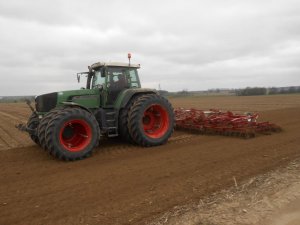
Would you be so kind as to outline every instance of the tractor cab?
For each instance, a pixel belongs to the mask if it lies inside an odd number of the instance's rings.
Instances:
[[[78,82],[80,79],[79,75],[83,74],[87,74],[87,80],[86,89],[99,89],[103,98],[105,105],[113,105],[116,100],[118,96],[123,90],[133,88],[141,88],[140,82],[137,69],[139,69],[141,65],[137,64],[115,63],[105,63],[99,62],[95,63],[88,67],[90,72],[79,73],[77,74],[78,78]]]

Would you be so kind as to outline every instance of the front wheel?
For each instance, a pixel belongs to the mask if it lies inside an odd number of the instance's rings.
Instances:
[[[49,112],[41,119],[39,124],[38,127],[38,136],[41,147],[45,150],[47,149],[46,143],[46,139],[45,135],[47,126],[49,122],[58,112],[60,112],[61,109],[54,109]]]
[[[129,113],[128,122],[129,131],[132,138],[138,145],[145,146],[155,146],[160,145],[166,143],[169,138],[173,132],[174,128],[174,114],[173,109],[171,105],[166,98],[156,94],[148,94],[150,95],[145,95],[137,99],[134,104],[131,108]]]
[[[38,128],[39,123],[39,119],[36,113],[32,113],[27,123],[27,127],[30,129],[34,130]],[[40,145],[39,139],[38,135],[34,134],[29,134],[30,138],[37,144]]]
[[[57,113],[52,120],[48,123],[45,135],[46,139],[47,151],[52,155],[57,158],[64,160],[77,160],[85,158],[89,156],[93,152],[94,147],[98,145],[100,132],[98,124],[94,116],[90,113],[82,109],[78,108],[66,108]]]

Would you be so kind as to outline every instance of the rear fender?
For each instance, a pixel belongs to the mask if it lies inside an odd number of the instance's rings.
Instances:
[[[149,94],[153,94],[157,93],[157,91],[153,89],[143,89],[139,88],[137,89],[128,89],[123,92],[118,98],[116,102],[115,108],[121,109],[122,108],[126,107],[126,106],[129,102],[131,98],[137,95]]]

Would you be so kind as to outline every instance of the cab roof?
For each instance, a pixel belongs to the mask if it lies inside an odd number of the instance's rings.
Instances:
[[[105,67],[121,67],[136,68],[140,68],[140,64],[131,64],[127,63],[115,62],[98,62],[91,65],[92,70],[93,69],[97,69],[96,68],[107,66]]]

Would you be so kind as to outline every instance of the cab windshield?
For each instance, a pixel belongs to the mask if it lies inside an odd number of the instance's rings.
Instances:
[[[93,76],[92,83],[92,89],[99,88],[104,85],[105,81],[105,77],[103,77],[101,76],[101,72],[99,69],[97,72],[96,70]]]

